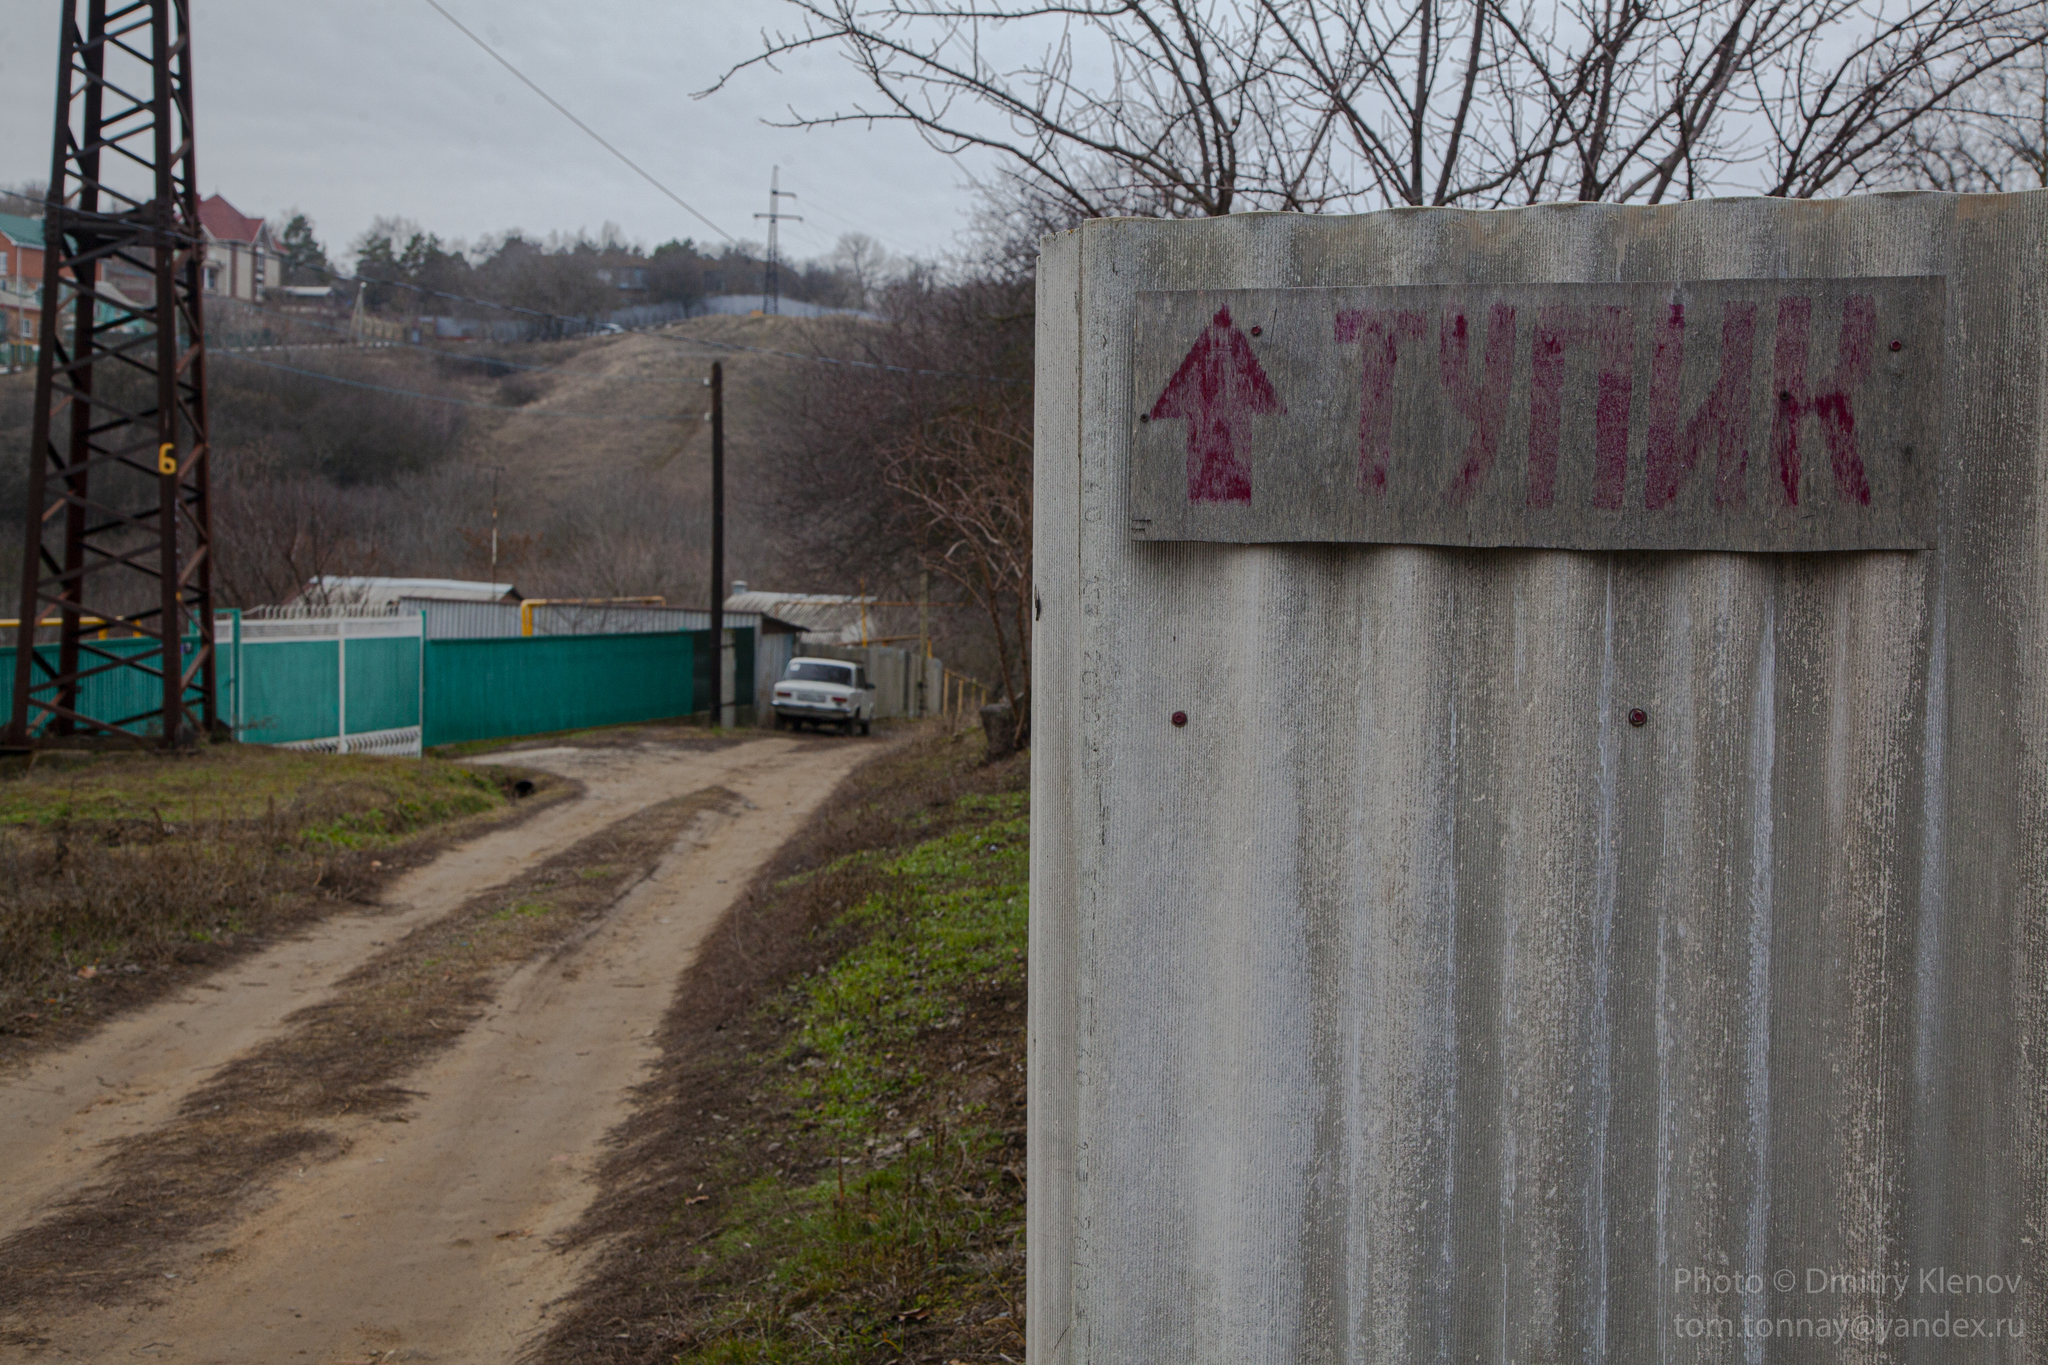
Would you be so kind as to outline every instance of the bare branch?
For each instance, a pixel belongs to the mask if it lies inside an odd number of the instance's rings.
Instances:
[[[1428,0],[883,0],[791,0],[801,22],[714,85],[803,51],[837,49],[861,71],[876,98],[830,113],[791,111],[793,126],[900,121],[946,152],[992,155],[1018,195],[1070,215],[1206,216],[1252,209],[1355,210],[1399,203],[1494,207],[1567,198],[1628,202],[1737,191],[1808,195],[1915,176],[1947,183],[2009,182],[2039,140],[2034,104],[1993,98],[2008,67],[2042,50],[2041,0]],[[1995,105],[1985,133],[1963,135]]]

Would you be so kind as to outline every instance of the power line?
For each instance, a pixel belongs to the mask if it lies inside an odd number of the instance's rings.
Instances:
[[[322,372],[258,359],[245,353],[217,349],[212,354],[254,365],[349,387],[425,401],[478,409],[519,412],[538,416],[580,418],[595,420],[673,422],[703,420],[703,413],[695,412],[666,416],[568,411],[472,400],[401,389],[346,378]]]
[[[525,85],[664,195],[729,242],[737,240],[677,195],[565,107],[515,67],[480,37],[465,26],[436,0],[425,0],[426,3]]]

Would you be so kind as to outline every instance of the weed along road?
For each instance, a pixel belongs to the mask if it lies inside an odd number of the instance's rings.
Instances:
[[[628,737],[520,751],[507,759],[580,781],[585,791],[521,824],[482,835],[401,878],[373,910],[337,916],[0,1079],[0,1359],[228,1361],[511,1360],[579,1269],[549,1244],[590,1201],[593,1160],[651,1056],[650,1037],[704,939],[759,867],[876,745],[774,738],[717,747]]]

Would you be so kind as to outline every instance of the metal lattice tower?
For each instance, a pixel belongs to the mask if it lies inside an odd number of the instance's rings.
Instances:
[[[780,198],[796,199],[795,192],[784,192],[779,190],[779,165],[771,168],[770,208],[768,212],[754,214],[755,220],[766,219],[769,225],[764,275],[763,312],[771,315],[779,313],[779,259],[778,226],[781,221],[803,222],[801,216],[779,212]]]
[[[41,321],[18,641],[8,743],[19,746],[79,735],[177,745],[216,729],[202,282],[205,242],[198,217],[188,0],[67,0],[60,45],[53,158],[47,205]],[[27,648],[37,622],[56,625],[55,650]]]

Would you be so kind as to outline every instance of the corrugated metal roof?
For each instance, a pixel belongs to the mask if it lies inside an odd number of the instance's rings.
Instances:
[[[0,233],[20,247],[39,249],[44,246],[44,223],[40,220],[17,215],[0,213]]]
[[[727,596],[725,609],[763,614],[795,626],[813,638],[839,643],[858,644],[863,637],[863,603],[867,603],[866,616],[872,634],[875,608],[871,597],[819,594],[785,593],[751,589]]]
[[[425,634],[428,639],[468,639],[517,637],[521,632],[520,607],[515,603],[405,597],[396,601],[395,610],[402,614],[420,612],[424,614]]]
[[[309,580],[301,596],[340,601],[357,601],[372,605],[392,604],[406,597],[452,601],[519,601],[520,595],[512,584],[443,579],[364,576],[324,576]]]

